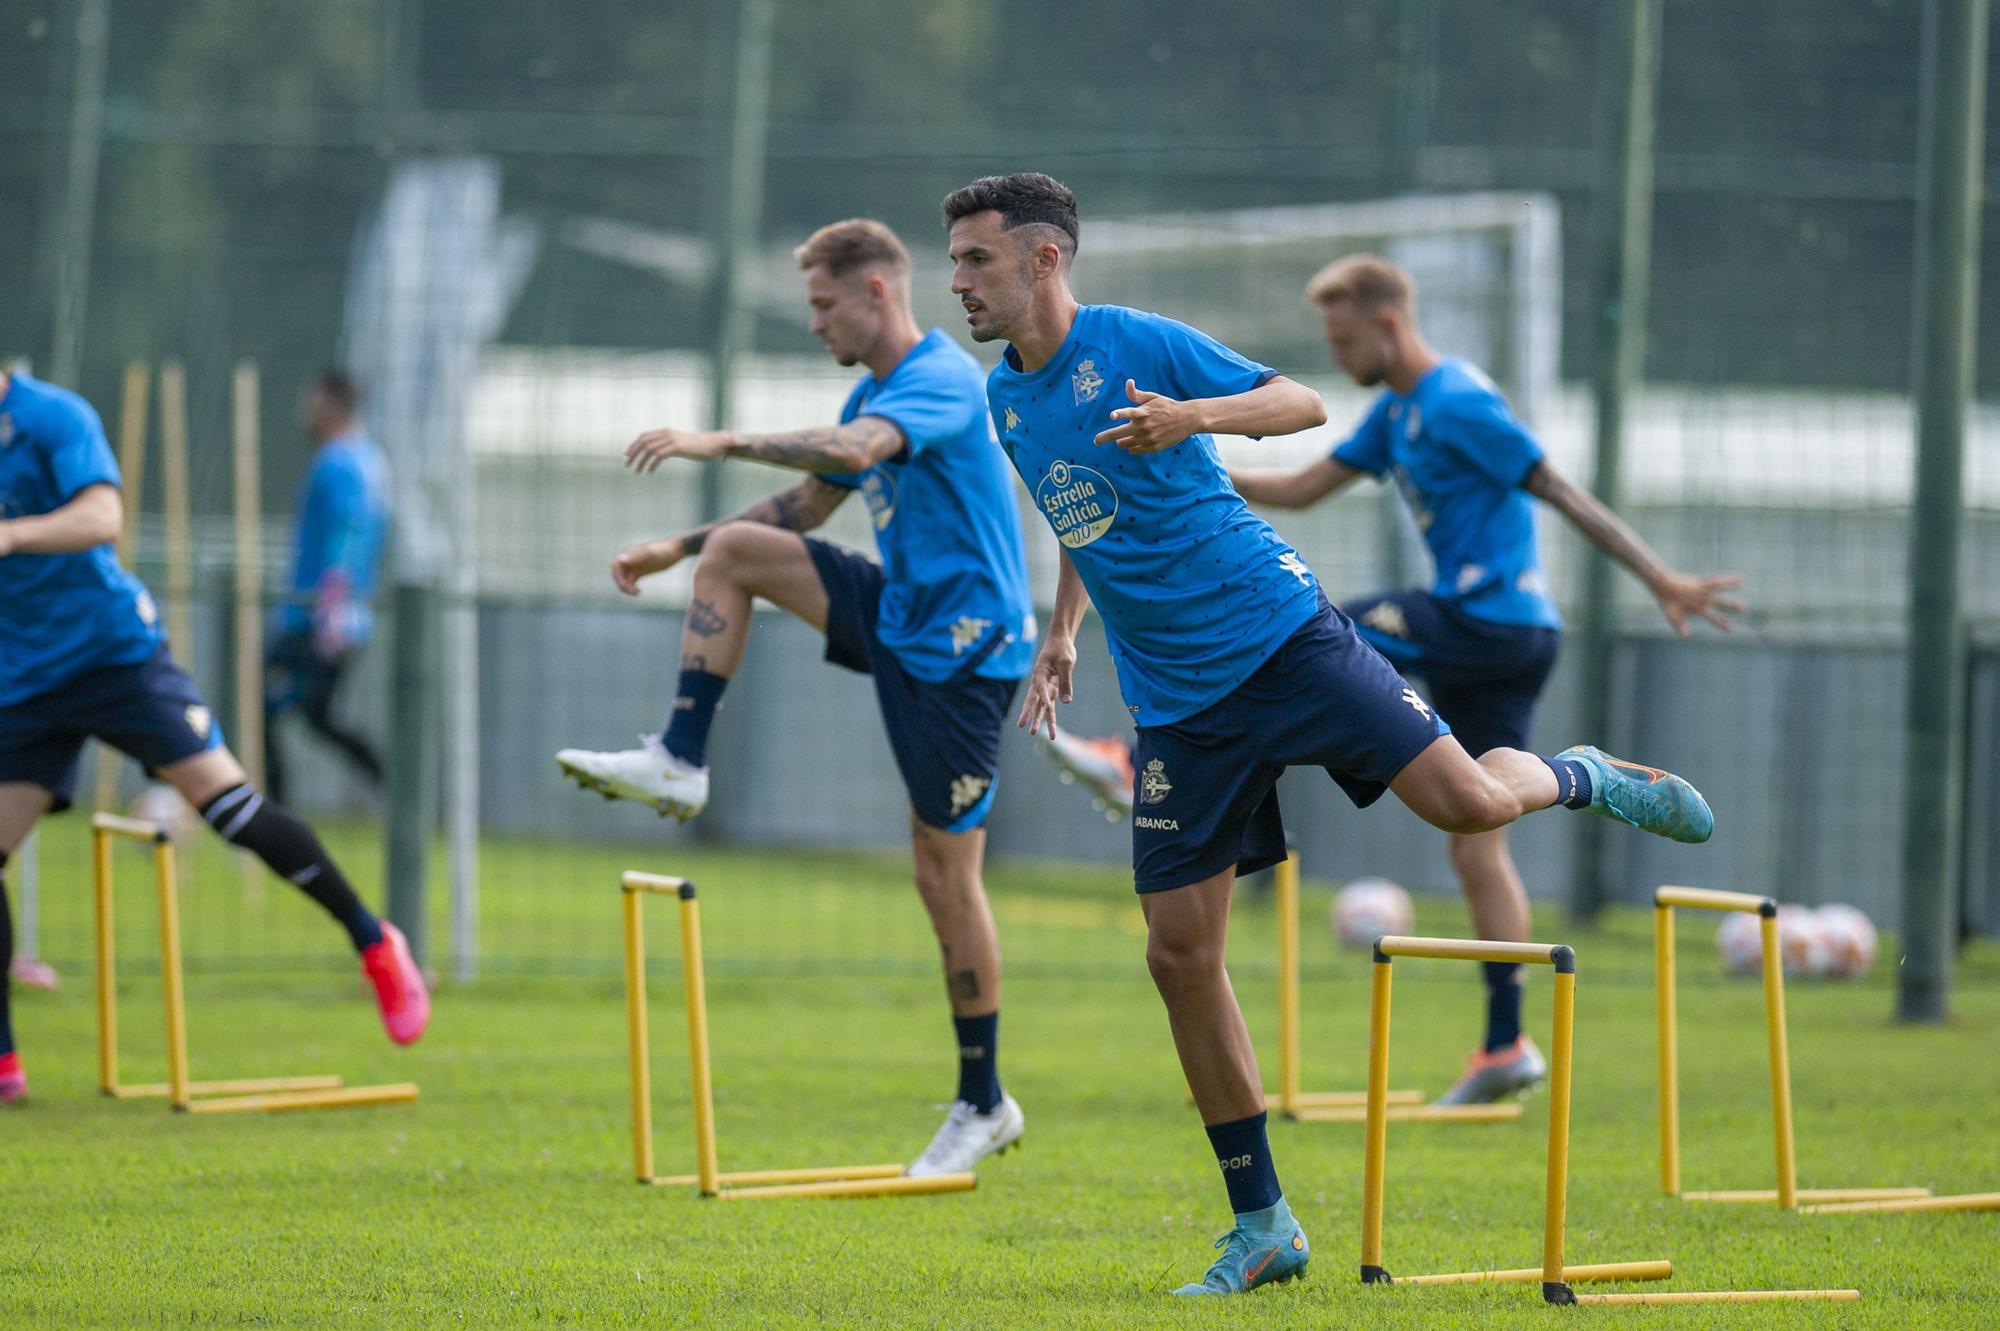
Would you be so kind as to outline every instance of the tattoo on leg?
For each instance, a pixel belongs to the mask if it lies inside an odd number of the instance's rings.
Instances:
[[[716,636],[727,628],[727,621],[706,599],[695,598],[692,602],[687,614],[687,625],[692,632],[704,638]]]
[[[680,669],[703,672],[707,671],[707,663],[705,655],[694,653],[683,654],[680,664]]]
[[[976,971],[967,969],[948,973],[947,981],[948,993],[953,999],[977,999],[980,995],[980,985]]]

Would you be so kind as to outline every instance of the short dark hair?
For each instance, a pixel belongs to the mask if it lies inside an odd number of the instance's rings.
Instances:
[[[314,381],[313,388],[322,395],[344,416],[351,417],[358,411],[362,396],[359,387],[350,374],[340,368],[329,368],[322,371]]]
[[[1073,256],[1077,250],[1080,230],[1075,194],[1063,184],[1042,172],[1022,172],[1004,176],[984,176],[946,195],[941,208],[947,228],[962,219],[986,211],[998,212],[1006,231],[1027,225],[1052,227],[1063,237],[1056,242],[1066,255]]]

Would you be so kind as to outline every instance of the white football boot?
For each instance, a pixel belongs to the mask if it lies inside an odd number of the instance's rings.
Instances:
[[[986,1156],[1002,1152],[1016,1144],[1023,1135],[1025,1120],[1021,1108],[1012,1096],[1003,1092],[1001,1101],[990,1114],[980,1114],[968,1101],[955,1101],[949,1108],[945,1120],[923,1152],[905,1171],[907,1177],[925,1177],[971,1170]]]
[[[685,822],[699,814],[708,802],[709,768],[693,766],[667,751],[656,733],[641,736],[641,747],[633,750],[598,752],[576,749],[561,749],[555,757],[561,769],[586,789],[598,791],[608,799],[624,799],[640,803]]]

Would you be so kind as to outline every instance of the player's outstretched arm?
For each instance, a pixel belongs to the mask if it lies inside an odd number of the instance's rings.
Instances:
[[[803,533],[821,526],[853,491],[812,476],[797,484],[755,503],[730,518],[703,525],[679,535],[630,546],[615,558],[610,569],[614,583],[627,595],[637,596],[641,579],[669,569],[683,559],[698,554],[711,533],[728,522],[751,522]]]
[[[66,554],[83,552],[118,539],[123,521],[122,498],[116,486],[101,482],[82,489],[68,503],[47,513],[0,521],[0,557],[15,554]]]
[[[1198,433],[1223,433],[1263,437],[1289,434],[1325,423],[1325,406],[1315,391],[1283,376],[1275,376],[1255,389],[1224,397],[1178,400],[1142,389],[1130,378],[1124,387],[1131,406],[1113,410],[1111,417],[1120,423],[1094,436],[1095,444],[1114,443],[1135,455],[1163,451]]]
[[[723,458],[742,458],[797,470],[822,473],[854,473],[897,455],[906,446],[901,429],[884,417],[864,415],[844,425],[765,434],[730,431],[695,431],[666,428],[642,433],[626,448],[625,463],[636,472],[651,473],[668,459],[711,460]]]
[[[1534,466],[1523,487],[1559,510],[1590,543],[1631,570],[1652,592],[1678,636],[1687,637],[1691,619],[1698,616],[1727,632],[1735,626],[1724,612],[1744,610],[1744,602],[1728,593],[1741,585],[1741,578],[1735,574],[1689,575],[1668,567],[1635,531],[1593,495],[1561,475],[1545,459]]]
[[[1056,739],[1055,706],[1072,701],[1073,672],[1076,659],[1074,637],[1090,598],[1066,550],[1059,553],[1058,585],[1050,622],[1030,674],[1017,726],[1032,733],[1045,733],[1050,740]]]
[[[1331,457],[1322,457],[1295,471],[1271,470],[1230,470],[1229,475],[1234,488],[1248,502],[1285,509],[1302,509],[1312,505],[1348,484],[1364,473]]]

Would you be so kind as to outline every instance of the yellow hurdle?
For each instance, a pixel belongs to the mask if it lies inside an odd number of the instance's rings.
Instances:
[[[1266,1093],[1266,1106],[1300,1122],[1362,1122],[1365,1116],[1366,1091],[1306,1091],[1301,1089],[1300,1030],[1300,858],[1294,851],[1274,869],[1274,902],[1277,928],[1278,1022],[1278,1091]],[[1518,1102],[1473,1106],[1426,1106],[1421,1090],[1407,1089],[1388,1092],[1388,1104],[1400,1108],[1391,1116],[1401,1121],[1448,1122],[1493,1122],[1519,1119],[1524,1111]]]
[[[634,1171],[637,1181],[648,1186],[693,1186],[699,1195],[737,1201],[787,1197],[846,1197],[925,1194],[971,1190],[976,1177],[968,1171],[921,1178],[904,1177],[901,1164],[860,1165],[720,1172],[714,1111],[701,932],[695,885],[686,879],[633,871],[622,874],[625,978]],[[678,898],[685,1014],[688,1033],[696,1172],[686,1175],[659,1176],[654,1173],[650,1047],[645,960],[644,899],[655,894]]]
[[[346,1088],[339,1076],[328,1074],[196,1081],[190,1077],[175,858],[167,835],[154,823],[99,812],[92,819],[92,848],[99,1082],[102,1093],[117,1099],[164,1098],[174,1111],[207,1114],[330,1108],[414,1101],[419,1087],[411,1083]],[[168,1081],[161,1083],[124,1083],[119,1078],[118,1006],[116,980],[115,905],[111,843],[114,837],[151,845],[160,929]]]
[[[1566,1200],[1574,1044],[1576,957],[1566,945],[1389,936],[1376,943],[1371,985],[1368,1099],[1364,1147],[1364,1185],[1360,1274],[1363,1283],[1420,1285],[1495,1282],[1540,1284],[1544,1302],[1563,1305],[1610,1305],[1655,1302],[1685,1303],[1858,1298],[1855,1291],[1690,1292],[1674,1294],[1579,1295],[1571,1286],[1582,1282],[1662,1280],[1672,1277],[1671,1262],[1660,1260],[1569,1265],[1565,1261]],[[1398,957],[1549,964],[1554,970],[1553,1034],[1550,1053],[1549,1100],[1542,1262],[1538,1267],[1391,1277],[1384,1264],[1383,1247],[1387,1125],[1392,1116],[1387,1095],[1393,960]]]
[[[1798,1210],[1801,1202],[1841,1203],[1883,1201],[1929,1197],[1929,1187],[1799,1189],[1797,1179],[1782,953],[1775,900],[1750,894],[1677,886],[1660,886],[1654,894],[1654,914],[1661,1182],[1664,1194],[1684,1200],[1723,1203],[1774,1203],[1784,1210]],[[1675,912],[1677,908],[1758,915],[1760,924],[1762,981],[1773,1120],[1777,1188],[1683,1192],[1681,1185]]]

